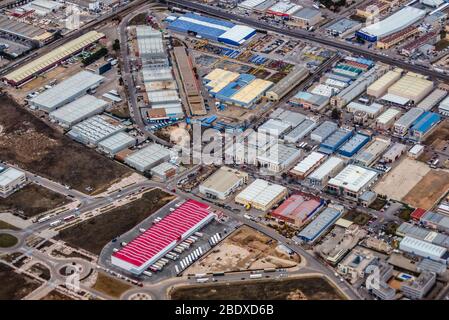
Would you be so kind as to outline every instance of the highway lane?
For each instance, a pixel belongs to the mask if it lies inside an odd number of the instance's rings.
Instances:
[[[185,0],[159,0],[168,4],[172,4],[177,7],[181,7],[208,15],[216,16],[222,19],[233,20],[253,27],[262,30],[270,31],[292,37],[293,38],[308,40],[338,49],[345,50],[357,55],[361,55],[368,58],[403,68],[407,70],[423,74],[433,78],[442,80],[449,81],[449,75],[448,75],[431,70],[426,67],[415,65],[383,55],[374,52],[366,49],[338,41],[325,38],[311,32],[305,31],[301,29],[295,29],[283,28],[263,22],[260,20],[255,20],[246,16],[242,16],[210,6]]]

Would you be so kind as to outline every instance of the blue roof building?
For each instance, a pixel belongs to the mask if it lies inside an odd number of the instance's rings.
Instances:
[[[422,139],[425,135],[427,133],[441,120],[441,116],[437,114],[432,112],[426,111],[417,119],[411,128],[411,138],[418,141]]]
[[[343,156],[347,157],[351,157],[359,151],[363,146],[369,142],[370,138],[370,137],[367,136],[359,133],[355,134],[355,135],[339,148],[337,152]]]
[[[168,25],[168,29],[179,32],[186,33],[191,33],[213,41],[222,42],[231,45],[238,46],[256,34],[256,30],[250,27],[242,25],[236,25],[227,21],[207,17],[192,13],[187,13],[174,20]]]
[[[320,145],[320,151],[325,153],[330,154],[334,152],[344,143],[352,136],[353,132],[352,130],[349,130],[341,128],[334,132],[323,141]]]
[[[328,207],[323,211],[310,223],[298,234],[299,238],[307,242],[314,242],[322,234],[341,216],[342,212],[334,208]]]

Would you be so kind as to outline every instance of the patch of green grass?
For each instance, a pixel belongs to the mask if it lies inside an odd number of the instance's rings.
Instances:
[[[399,211],[398,216],[400,218],[403,220],[408,221],[411,219],[410,215],[414,210],[415,209],[408,206],[405,206]]]
[[[379,211],[384,207],[387,202],[386,200],[380,197],[377,197],[373,203],[368,207],[370,208]]]
[[[18,240],[17,238],[11,235],[7,234],[0,234],[0,247],[3,248],[8,248],[13,246],[17,244]]]
[[[20,229],[4,221],[0,220],[0,231],[1,229],[14,230],[20,230]]]
[[[351,221],[358,225],[362,225],[360,226],[366,225],[371,218],[371,217],[369,214],[355,210],[350,210],[342,217],[345,219]]]

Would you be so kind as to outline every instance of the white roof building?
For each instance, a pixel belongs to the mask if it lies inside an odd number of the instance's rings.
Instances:
[[[329,179],[333,177],[339,170],[343,168],[344,164],[343,159],[333,156],[331,156],[320,166],[308,176],[308,181],[313,185],[321,185]]]
[[[0,172],[0,196],[4,197],[8,195],[13,192],[16,188],[20,186],[26,182],[26,177],[25,173],[21,171],[14,168],[8,168],[5,170]]]
[[[69,128],[77,123],[97,114],[102,113],[109,104],[109,103],[101,99],[99,99],[91,95],[85,95],[54,111],[50,112],[49,117],[54,120],[58,122],[61,126]]]
[[[380,104],[376,103],[370,104],[372,105],[367,105],[355,102],[351,102],[346,106],[348,111],[349,112],[354,113],[358,111],[366,112],[370,118],[373,118],[380,114],[380,112],[382,112],[384,106]]]
[[[104,77],[87,71],[80,71],[80,72],[59,83],[50,89],[47,90],[30,100],[30,104],[44,111],[49,112],[54,110],[84,95],[91,89],[95,88],[103,81]]]
[[[265,211],[269,209],[279,202],[285,197],[287,196],[288,192],[286,187],[271,183],[261,179],[257,179],[235,197],[235,202],[245,205],[250,205],[255,208],[260,210]]]
[[[449,97],[447,97],[440,103],[438,108],[439,112],[440,113],[445,116],[449,116]]]
[[[397,119],[401,113],[399,110],[393,108],[389,108],[381,114],[376,118],[376,126],[381,129],[386,130],[390,128],[393,124],[396,118]]]
[[[71,130],[66,134],[71,138],[81,143],[86,144],[97,145],[100,141],[109,137],[117,133],[117,132],[124,131],[126,128],[117,121],[112,118],[105,115],[96,115],[73,126]]]
[[[110,155],[114,155],[123,150],[130,147],[134,146],[136,143],[136,138],[132,137],[124,132],[119,132],[105,139],[98,143],[98,148],[102,151]]]
[[[399,245],[399,249],[403,251],[417,255],[422,257],[429,258],[433,260],[440,261],[445,254],[447,253],[447,249],[445,248],[422,240],[407,236],[405,236]]]
[[[316,122],[310,119],[305,119],[304,121],[291,131],[287,134],[284,137],[284,141],[291,143],[296,143],[300,140],[302,139],[309,133],[317,126]]]
[[[154,143],[152,143],[140,150],[131,154],[124,159],[125,163],[139,171],[144,172],[165,161],[170,160],[171,154],[170,150],[161,145]]]
[[[312,171],[323,161],[326,156],[324,154],[317,152],[312,152],[306,157],[297,164],[290,172],[301,177],[305,177],[306,176]]]
[[[280,136],[284,134],[285,132],[291,128],[291,124],[280,120],[274,119],[269,119],[258,128],[258,132],[263,133],[274,136]]]
[[[426,15],[426,11],[410,6],[407,6],[391,15],[385,19],[378,22],[370,25],[360,30],[360,32],[371,37],[375,37],[377,41],[378,40],[389,35],[399,31],[417,22],[421,19]]]
[[[343,169],[338,175],[333,178],[329,180],[329,184],[330,190],[336,191],[345,195],[349,195],[355,198],[366,190],[377,177],[377,172],[354,165],[350,164]]]
[[[301,150],[293,147],[289,147],[285,145],[277,143],[275,144],[266,151],[259,155],[258,155],[257,159],[261,167],[273,172],[279,172],[291,165],[296,160],[301,156]]]

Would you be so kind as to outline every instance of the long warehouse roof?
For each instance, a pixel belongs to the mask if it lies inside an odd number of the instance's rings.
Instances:
[[[171,244],[180,240],[184,234],[199,224],[205,219],[213,213],[208,212],[209,206],[194,200],[188,200],[182,205],[155,225],[150,228],[133,240],[123,248],[117,252],[113,254],[114,257],[122,260],[135,266],[139,267],[146,263]]]
[[[104,37],[104,34],[96,31],[91,31],[73,40],[32,61],[24,66],[6,75],[5,78],[8,81],[12,81],[16,83],[19,83],[26,79],[64,59]]]
[[[426,15],[426,11],[409,6],[407,6],[393,14],[385,19],[378,22],[370,25],[360,30],[362,33],[367,34],[371,36],[375,36],[379,38],[384,37],[393,33],[401,30],[411,25],[416,22],[422,18]]]

